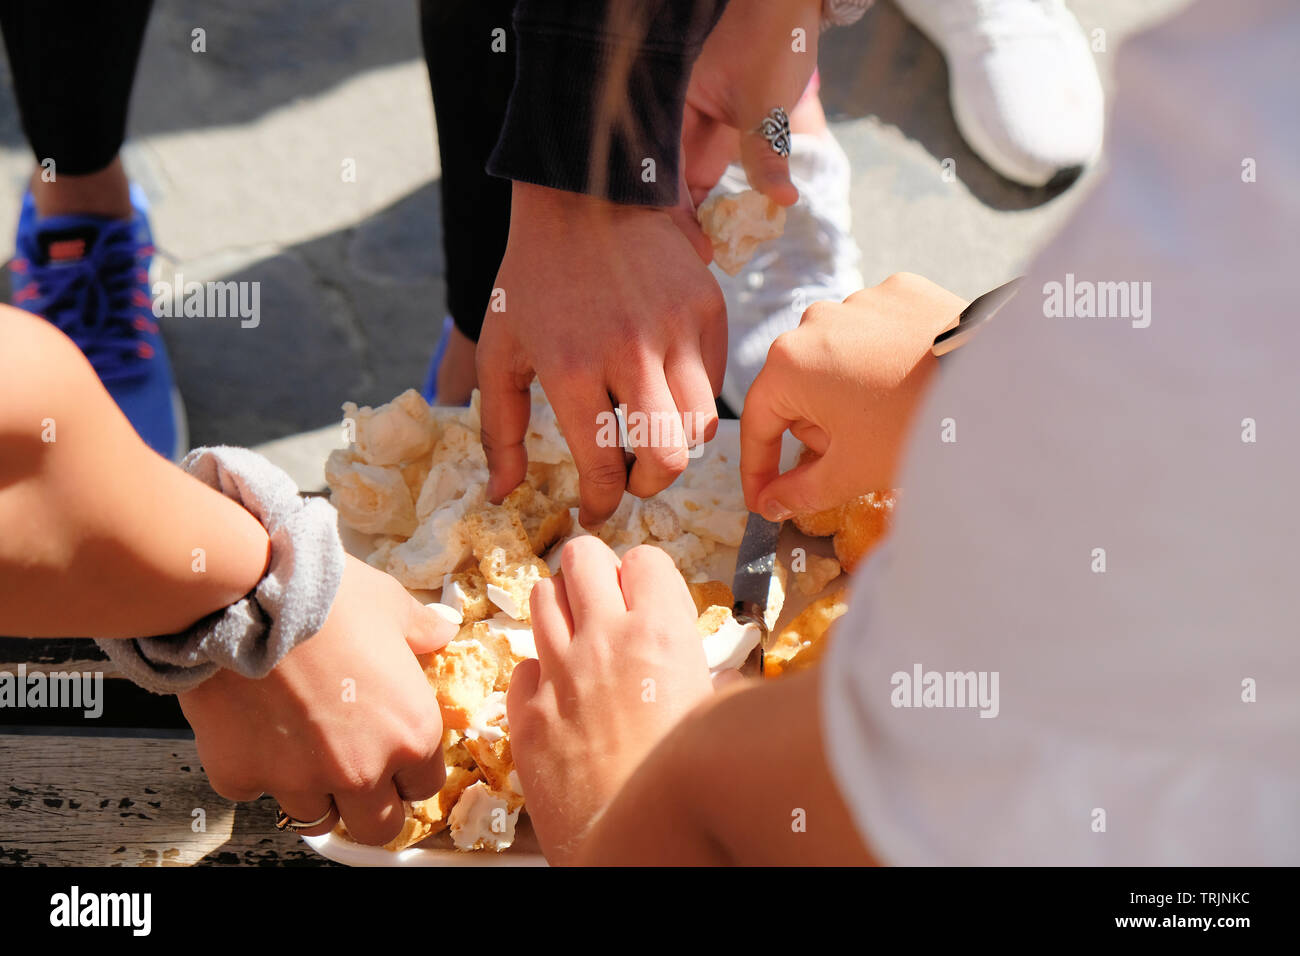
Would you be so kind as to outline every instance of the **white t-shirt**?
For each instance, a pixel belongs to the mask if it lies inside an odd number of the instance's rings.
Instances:
[[[823,719],[831,768],[865,841],[889,864],[1298,864],[1300,860],[1300,136],[1293,101],[1300,84],[1300,4],[1277,2],[1203,3],[1124,48],[1110,138],[1112,170],[1030,272],[1017,297],[966,348],[946,359],[911,438],[893,537],[862,569],[824,668]],[[895,707],[925,698],[893,674],[912,674],[927,671],[998,675],[996,717],[982,718],[977,707]],[[1089,283],[1139,283],[1126,308],[1117,291],[1092,287],[1113,317],[1086,317]]]

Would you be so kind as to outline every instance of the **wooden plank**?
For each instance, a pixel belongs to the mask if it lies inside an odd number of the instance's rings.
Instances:
[[[97,664],[87,669],[103,669],[108,659],[89,639],[0,637],[0,662],[13,662],[0,664],[0,669],[14,670],[17,663],[38,664],[59,664],[67,662],[90,660]]]
[[[184,866],[189,865],[331,865],[313,852],[294,834],[276,832],[273,825],[277,804],[268,796],[250,804],[234,804],[212,791],[201,768],[193,741],[179,739],[0,735],[0,766],[3,770],[0,813],[0,865]]]

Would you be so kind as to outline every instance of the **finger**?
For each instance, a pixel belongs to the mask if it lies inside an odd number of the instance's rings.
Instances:
[[[440,604],[424,605],[406,595],[402,595],[408,598],[408,617],[402,631],[412,652],[417,655],[429,653],[442,647],[456,636],[459,631],[459,627],[454,618],[455,612],[450,608]]]
[[[740,146],[741,160],[751,187],[766,195],[779,205],[788,207],[797,202],[799,193],[790,178],[788,157],[782,156],[773,149],[771,143],[755,128],[743,134]]]
[[[759,506],[760,494],[779,474],[783,434],[796,422],[777,409],[765,367],[759,373],[746,398],[740,418],[740,474],[746,505],[752,511],[762,513]],[[784,520],[768,515],[769,520]]]
[[[657,546],[641,545],[627,552],[622,559],[618,573],[624,603],[628,611],[678,616],[688,627],[696,620],[695,605],[684,579],[667,553]],[[689,627],[690,633],[694,635],[694,627]]]
[[[713,440],[718,422],[714,390],[697,351],[678,349],[670,353],[665,365],[665,373],[668,386],[676,406],[681,412],[685,440],[688,448]]]
[[[805,461],[770,481],[757,492],[758,511],[770,520],[783,520],[791,515],[818,512],[842,503],[854,494],[842,490],[841,482],[831,464],[830,453]]]
[[[335,805],[350,834],[360,843],[377,846],[385,844],[397,837],[401,831],[405,817],[404,806],[393,781],[390,777],[372,790],[340,792],[334,795]]]
[[[615,391],[616,396],[627,405],[629,443],[636,459],[628,475],[627,491],[640,497],[649,497],[670,485],[685,468],[689,461],[680,411],[668,386],[663,365],[644,367]]]
[[[526,379],[521,375],[517,365],[518,349],[494,331],[497,326],[489,321],[484,325],[484,334],[476,354],[476,362],[481,398],[480,423],[480,438],[489,469],[489,498],[498,503],[525,478],[527,470],[527,454],[524,442],[531,411],[530,383],[531,370]]]
[[[721,395],[727,360],[728,338],[727,312],[725,299],[714,279],[713,284],[717,292],[713,307],[705,311],[700,317],[700,336],[699,343],[701,360],[715,397]]]
[[[434,756],[418,763],[400,768],[392,777],[396,791],[401,798],[408,801],[429,799],[441,789],[446,779],[446,769],[442,756],[441,746]]]
[[[698,221],[695,203],[686,179],[685,159],[683,154],[679,164],[678,202],[669,212],[670,217],[678,226],[706,265],[712,261],[713,253],[712,242],[704,232]]]
[[[545,379],[542,384],[552,402],[559,428],[566,440],[578,471],[580,500],[579,523],[585,528],[598,527],[613,513],[622,498],[628,475],[623,450],[618,444],[613,408],[606,390],[594,377],[558,382],[558,388],[548,388]]]
[[[294,820],[306,822],[316,820],[328,812],[328,817],[319,824],[308,829],[301,829],[294,832],[310,836],[322,835],[332,830],[339,818],[338,814],[329,795],[304,792],[290,792],[273,795],[282,811]]]
[[[521,706],[534,697],[537,692],[540,681],[540,661],[526,658],[516,666],[511,675],[510,684],[507,691],[507,721],[516,726],[520,723],[516,718]]]
[[[610,548],[597,537],[588,535],[573,539],[565,547],[560,558],[564,573],[564,587],[567,597],[574,636],[586,626],[599,627],[604,622],[627,613],[619,581],[618,559]]]
[[[209,784],[212,790],[222,797],[233,802],[240,803],[252,802],[260,798],[264,791],[252,785],[244,785],[236,784],[215,778],[209,773]]]
[[[540,660],[551,666],[558,661],[571,642],[573,633],[573,623],[569,608],[565,582],[559,578],[545,578],[535,584],[530,597],[530,616],[534,638]]]

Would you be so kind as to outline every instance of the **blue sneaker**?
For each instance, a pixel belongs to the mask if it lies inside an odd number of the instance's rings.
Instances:
[[[132,184],[131,197],[135,215],[128,221],[85,215],[38,217],[30,191],[24,198],[16,240],[17,252],[9,267],[12,275],[12,305],[46,318],[69,336],[86,356],[110,394],[147,444],[165,457],[177,461],[188,449],[183,408],[175,386],[166,349],[153,313],[148,272],[154,252],[144,193]]]
[[[421,392],[426,401],[431,404],[435,403],[438,386],[438,372],[448,346],[454,324],[451,316],[447,315],[444,319],[440,337],[431,360]]]

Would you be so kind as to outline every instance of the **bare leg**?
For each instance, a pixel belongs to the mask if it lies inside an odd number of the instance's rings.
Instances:
[[[116,156],[107,167],[96,172],[84,175],[57,174],[53,182],[43,181],[40,167],[33,172],[30,185],[37,212],[41,216],[72,214],[87,214],[119,219],[131,219],[132,213],[128,182],[120,158]]]
[[[435,403],[442,405],[462,405],[468,402],[477,383],[475,360],[475,342],[453,325],[447,347],[438,371],[438,390]]]

